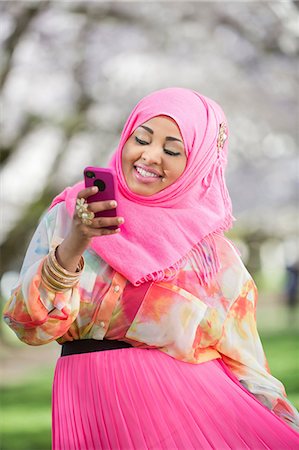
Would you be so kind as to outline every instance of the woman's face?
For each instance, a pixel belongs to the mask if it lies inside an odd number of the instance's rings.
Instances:
[[[183,172],[186,166],[187,160],[182,137],[180,133],[179,129],[174,120],[166,116],[157,116],[140,125],[133,133],[125,143],[122,154],[122,167],[124,176],[129,189],[134,193],[145,196],[149,196],[159,192],[175,182]]]

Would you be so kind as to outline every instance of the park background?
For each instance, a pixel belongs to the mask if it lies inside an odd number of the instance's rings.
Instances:
[[[2,95],[1,120],[1,284],[2,307],[21,266],[24,253],[39,218],[55,195],[65,187],[81,179],[83,168],[88,165],[105,165],[118,140],[124,122],[131,109],[141,97],[154,90],[169,86],[179,86],[194,89],[214,99],[221,104],[227,116],[230,129],[229,160],[227,178],[234,208],[235,226],[229,235],[240,249],[245,262],[256,281],[260,293],[257,315],[258,325],[272,373],[284,382],[290,399],[299,407],[298,354],[298,307],[287,308],[287,267],[298,267],[298,122],[299,110],[298,87],[298,56],[299,20],[298,3],[291,1],[200,1],[160,2],[138,1],[10,1],[0,1],[1,25],[0,29],[1,55],[0,86]],[[59,350],[56,342],[43,347],[32,348],[17,341],[12,332],[1,322],[1,450],[50,450],[50,408],[52,375]]]

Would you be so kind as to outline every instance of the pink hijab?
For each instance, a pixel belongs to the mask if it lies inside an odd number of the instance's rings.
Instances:
[[[232,223],[232,211],[230,198],[225,183],[224,177],[227,155],[227,140],[219,148],[219,131],[221,123],[227,125],[224,113],[216,102],[194,91],[182,88],[166,88],[152,93],[141,100],[132,111],[124,127],[119,144],[109,165],[115,170],[117,181],[118,214],[126,219],[120,234],[93,238],[91,245],[92,249],[115,270],[125,276],[132,284],[137,285],[147,281],[171,280],[188,260],[197,264],[199,280],[206,283],[220,269],[213,237],[214,233],[220,233],[230,228]],[[152,118],[160,115],[167,115],[176,122],[182,135],[187,156],[187,164],[183,174],[174,183],[158,193],[148,197],[144,197],[131,192],[127,186],[122,172],[121,155],[124,144],[137,127]],[[69,214],[73,215],[77,193],[84,187],[82,182],[72,187],[68,188],[55,198],[51,206],[64,200]]]

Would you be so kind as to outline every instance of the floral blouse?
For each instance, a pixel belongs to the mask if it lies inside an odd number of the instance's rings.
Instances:
[[[60,203],[48,212],[41,221],[32,239],[25,258],[18,283],[4,309],[4,319],[22,341],[31,345],[41,345],[56,340],[60,343],[77,339],[114,339],[126,341],[135,346],[146,348],[155,348],[179,360],[194,364],[221,358],[243,385],[267,407],[288,423],[299,429],[299,414],[287,399],[283,385],[270,374],[256,327],[255,314],[257,291],[254,283],[235,249],[225,237],[219,235],[215,237],[221,268],[209,286],[200,284],[198,275],[199,269],[192,260],[184,266],[173,281],[163,282],[149,282],[136,287],[109,266],[91,248],[84,252],[85,267],[78,286],[63,293],[49,292],[41,283],[41,268],[46,255],[63,240],[71,227],[71,219],[66,211],[64,203]]]

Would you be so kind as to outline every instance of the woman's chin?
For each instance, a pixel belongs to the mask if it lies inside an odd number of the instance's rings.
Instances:
[[[146,186],[140,186],[133,183],[127,183],[128,185],[128,187],[132,193],[143,196],[150,196],[156,193],[156,191],[154,191]]]

